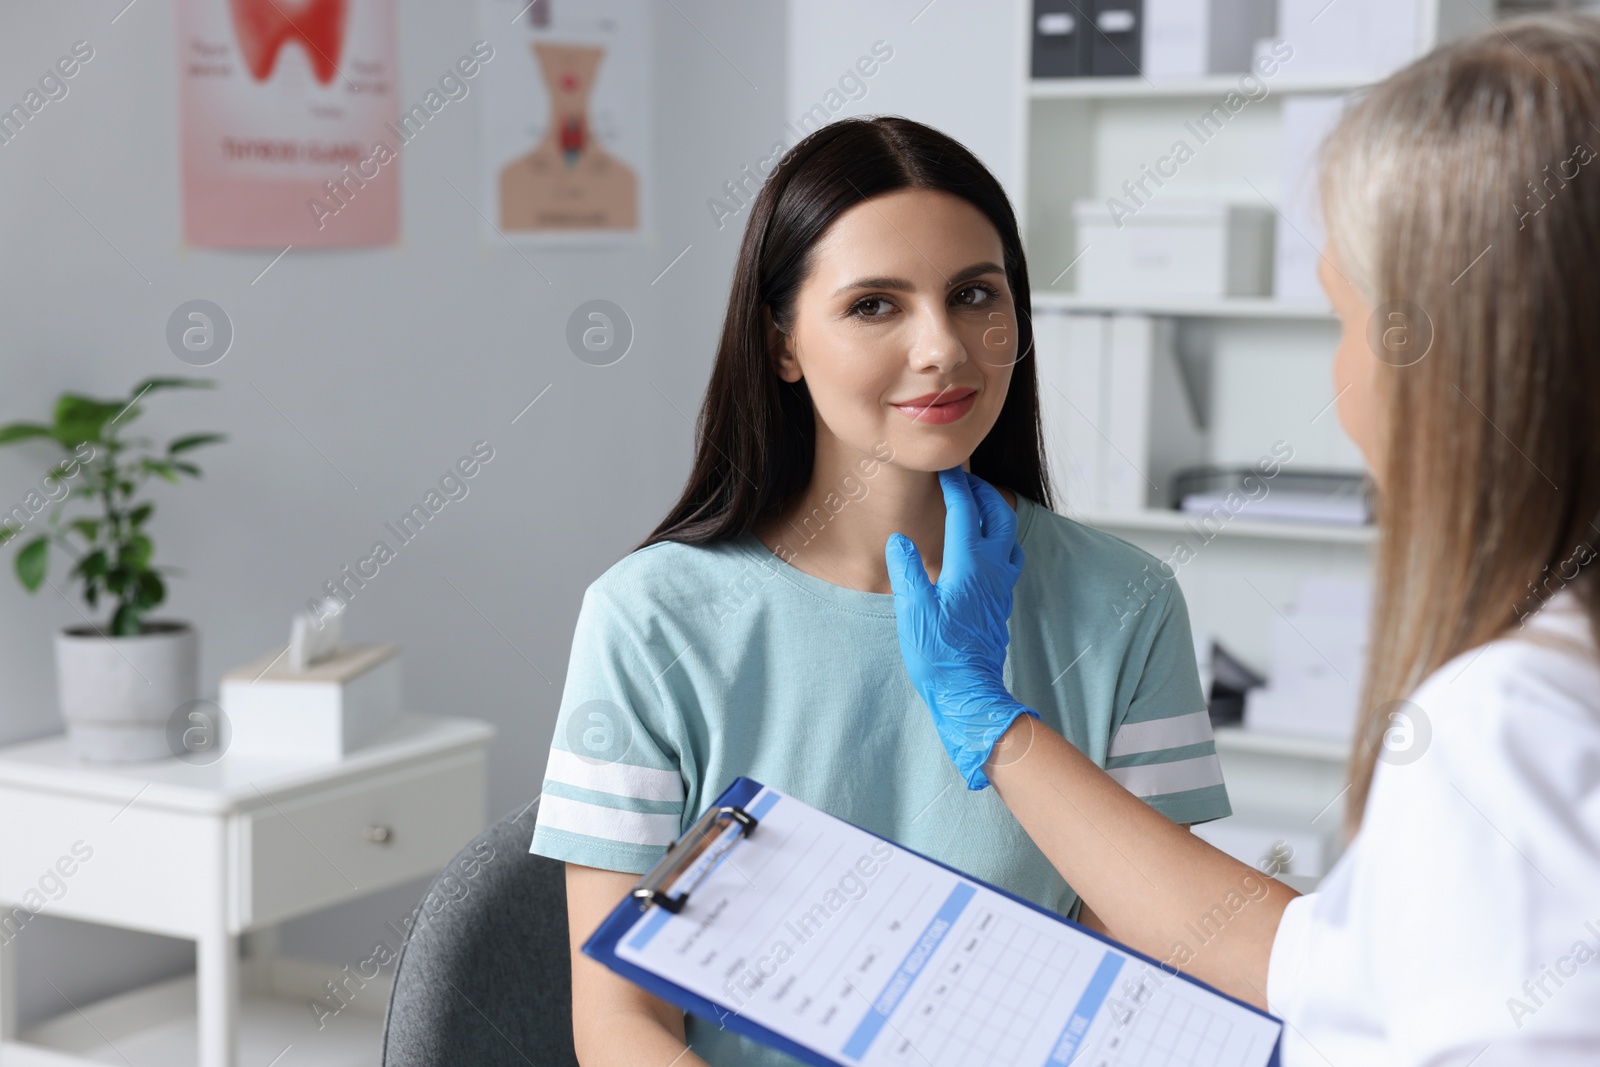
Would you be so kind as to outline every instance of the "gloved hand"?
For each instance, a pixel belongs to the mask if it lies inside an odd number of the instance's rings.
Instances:
[[[958,467],[939,471],[947,509],[942,568],[936,585],[931,583],[915,543],[900,533],[891,534],[886,545],[886,559],[893,591],[899,642],[911,681],[931,711],[942,742],[971,790],[981,790],[990,784],[982,769],[995,743],[1020,714],[1039,715],[1015,700],[1003,685],[1002,674],[1009,638],[1007,625],[1012,606],[1012,591],[1022,569],[1023,552],[1016,538],[1016,515],[995,487]]]

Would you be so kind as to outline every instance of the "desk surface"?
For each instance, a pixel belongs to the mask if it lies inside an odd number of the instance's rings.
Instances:
[[[196,765],[174,758],[123,763],[88,763],[74,757],[63,734],[0,748],[0,786],[14,786],[33,792],[111,799],[176,810],[213,814],[254,808],[297,793],[460,750],[464,751],[487,743],[496,731],[491,725],[477,720],[407,715],[364,746],[339,759],[318,762],[275,759],[246,759],[227,752],[212,764]]]

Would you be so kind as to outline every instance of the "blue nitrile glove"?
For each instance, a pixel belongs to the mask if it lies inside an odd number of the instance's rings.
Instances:
[[[899,532],[889,536],[885,555],[894,596],[897,628],[903,658],[911,681],[931,711],[939,736],[971,791],[990,785],[982,769],[998,739],[1021,714],[1039,715],[1014,699],[1003,684],[1003,666],[1009,640],[1008,621],[1012,606],[1012,591],[1023,566],[1023,552],[1016,538],[1017,516],[996,488],[956,466],[939,472],[947,509],[943,562],[937,585],[931,583],[915,544]]]

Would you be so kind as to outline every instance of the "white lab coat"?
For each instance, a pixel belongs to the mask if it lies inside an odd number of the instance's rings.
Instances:
[[[1427,678],[1412,697],[1431,730],[1414,762],[1379,761],[1360,832],[1315,892],[1290,902],[1272,946],[1266,990],[1270,1009],[1285,1020],[1282,1067],[1574,1067],[1600,1064],[1600,674],[1585,618],[1572,592],[1563,590],[1513,634],[1457,658]]]

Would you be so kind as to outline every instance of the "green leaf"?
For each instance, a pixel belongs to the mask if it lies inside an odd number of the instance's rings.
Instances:
[[[0,428],[0,445],[8,444],[20,440],[39,437],[53,437],[51,428],[42,424],[18,422]]]
[[[111,623],[111,636],[138,636],[142,631],[142,621],[140,612],[132,603],[121,603],[114,614]]]
[[[74,457],[59,462],[52,467],[46,476],[69,485],[69,492],[72,481],[92,469],[87,463]]]
[[[41,536],[31,541],[20,549],[15,560],[15,570],[21,582],[30,593],[36,592],[43,583],[47,572],[48,560],[48,538]]]
[[[158,574],[150,570],[146,570],[139,575],[134,597],[134,605],[142,611],[152,610],[163,601],[165,594],[165,586]]]
[[[171,467],[175,470],[189,475],[192,477],[198,478],[202,476],[201,468],[193,464],[183,461],[175,461],[170,461]]]
[[[211,388],[216,383],[212,379],[153,377],[144,380],[135,387],[130,395],[130,399],[138,398],[149,391],[172,388]]]
[[[94,518],[80,518],[73,520],[70,524],[71,528],[80,534],[86,541],[93,542],[98,535],[101,520]]]
[[[142,534],[137,534],[131,537],[118,548],[118,564],[142,571],[147,566],[153,547],[150,538]]]
[[[75,394],[63,394],[57,402],[54,414],[54,425],[51,432],[58,442],[68,447],[75,447],[83,442],[104,442],[103,431],[108,421],[120,415],[130,422],[137,413],[138,408],[129,408],[124,415],[124,402],[106,402]]]
[[[179,479],[172,463],[168,461],[144,458],[140,462],[141,469],[147,473],[155,474],[174,484],[178,483]]]
[[[0,522],[0,547],[21,534],[23,527],[15,527],[6,522]]]
[[[75,577],[81,577],[93,581],[106,573],[108,560],[104,550],[97,550],[83,556],[74,567],[70,576]]]
[[[139,505],[130,512],[128,518],[130,525],[137,527],[146,521],[149,517],[153,510],[153,503],[147,502]]]
[[[168,455],[174,455],[198,447],[213,443],[225,441],[227,435],[216,433],[199,433],[176,439],[168,445]]]

